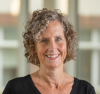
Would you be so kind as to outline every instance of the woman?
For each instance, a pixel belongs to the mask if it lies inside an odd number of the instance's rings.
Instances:
[[[56,10],[49,10],[45,8],[41,9],[43,10],[38,10],[34,11],[32,17],[27,23],[26,27],[26,31],[23,35],[24,39],[25,55],[28,61],[29,62],[39,66],[39,70],[34,73],[28,75],[24,77],[16,78],[12,80],[10,80],[4,90],[3,94],[95,94],[95,92],[93,86],[87,82],[70,76],[63,72],[63,64],[75,58],[76,54],[75,50],[77,35],[72,26],[67,19],[61,12],[57,12]]]

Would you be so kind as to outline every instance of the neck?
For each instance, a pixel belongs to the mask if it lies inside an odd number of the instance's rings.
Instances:
[[[40,66],[40,68],[37,72],[40,79],[43,83],[48,85],[49,87],[54,88],[59,88],[61,86],[65,79],[65,73],[63,71],[63,65],[62,67],[55,69],[41,68]]]

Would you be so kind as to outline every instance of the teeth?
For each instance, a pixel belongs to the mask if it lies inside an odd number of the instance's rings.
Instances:
[[[59,55],[51,55],[53,56],[47,55],[47,57],[54,58],[58,56]]]

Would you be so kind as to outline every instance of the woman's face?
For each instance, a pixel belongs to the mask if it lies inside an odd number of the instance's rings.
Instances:
[[[40,67],[44,66],[47,67],[52,67],[50,68],[59,67],[61,65],[63,65],[63,62],[66,56],[67,52],[67,45],[63,30],[63,28],[60,22],[58,21],[51,21],[49,24],[47,29],[41,33],[41,37],[42,37],[41,41],[36,43],[36,50],[40,63]]]

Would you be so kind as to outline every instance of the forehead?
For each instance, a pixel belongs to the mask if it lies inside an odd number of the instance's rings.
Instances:
[[[64,32],[62,24],[58,21],[50,21],[48,25],[48,27],[45,31],[41,32],[41,36],[44,37],[53,37],[60,36],[64,36]]]

